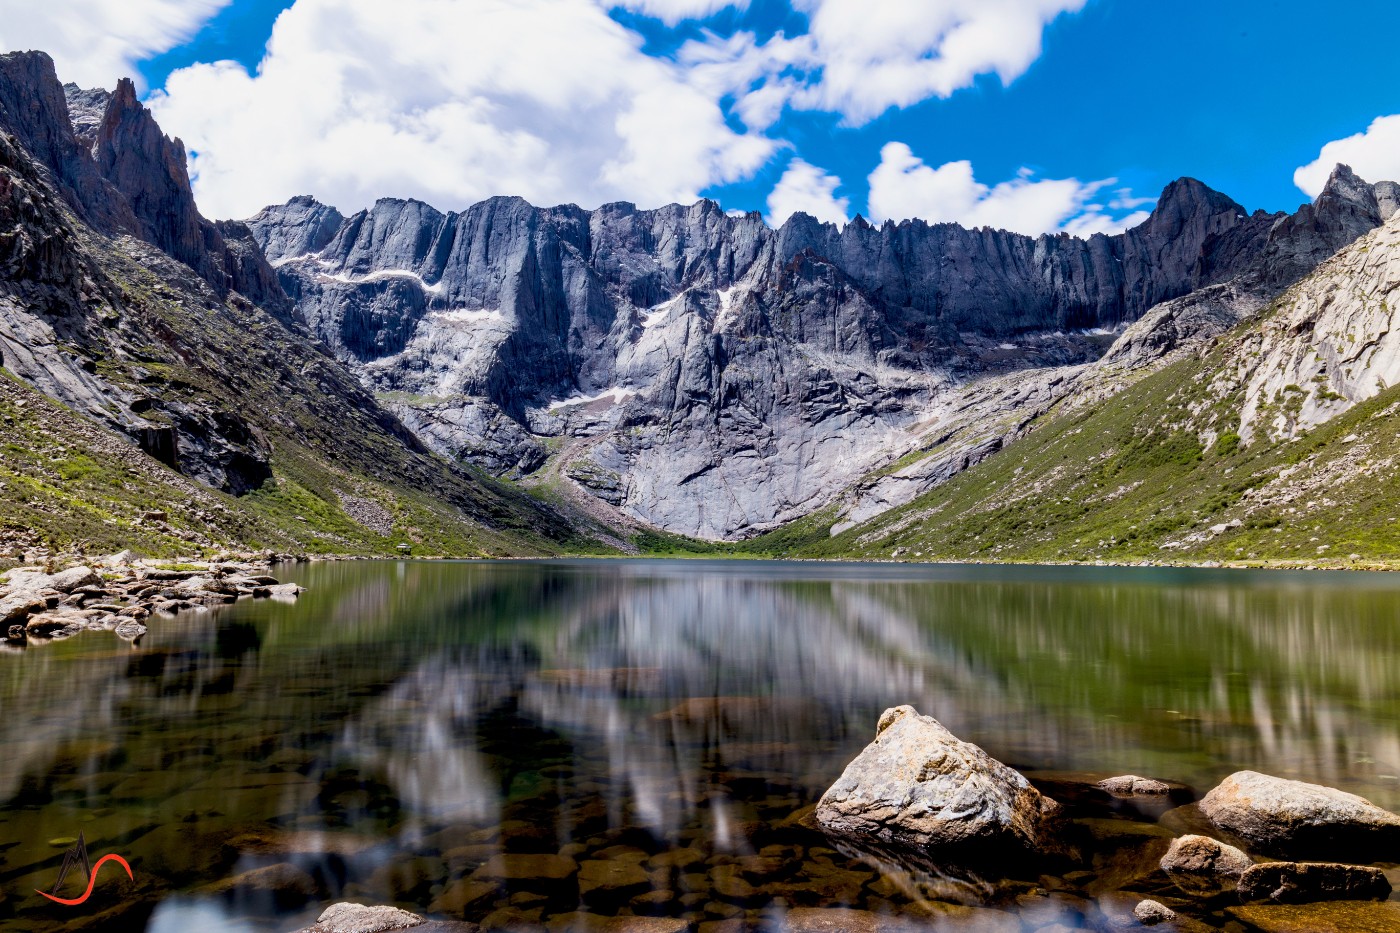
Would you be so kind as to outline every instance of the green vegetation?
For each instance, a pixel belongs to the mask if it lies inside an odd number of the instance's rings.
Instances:
[[[1246,446],[1237,429],[1239,397],[1213,398],[1212,378],[1230,362],[1228,342],[1205,359],[1184,361],[1160,371],[1092,409],[1049,413],[1040,420],[1030,436],[911,503],[832,537],[827,532],[834,516],[816,516],[745,545],[752,553],[784,552],[806,557],[879,559],[1224,563],[1341,566],[1400,561],[1400,488],[1391,482],[1394,438],[1400,435],[1400,390],[1389,390],[1296,439],[1275,441],[1257,436]],[[1199,440],[1207,431],[1216,435],[1208,452]],[[1290,385],[1287,395],[1302,399]]]

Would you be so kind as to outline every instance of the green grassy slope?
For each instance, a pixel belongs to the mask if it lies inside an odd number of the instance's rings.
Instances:
[[[748,545],[753,552],[774,553],[774,544],[798,556],[928,560],[1077,561],[1272,564],[1335,566],[1400,563],[1400,483],[1396,482],[1395,454],[1400,436],[1400,388],[1388,390],[1296,439],[1242,444],[1236,432],[1239,395],[1215,396],[1218,373],[1239,369],[1240,341],[1257,327],[1258,319],[1248,322],[1205,357],[1172,364],[1092,409],[1048,412],[1026,438],[911,503],[832,537],[832,516],[818,516]]]

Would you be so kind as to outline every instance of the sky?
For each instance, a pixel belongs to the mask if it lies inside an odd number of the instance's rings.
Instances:
[[[130,75],[166,132],[186,142],[197,200],[208,217],[241,217],[305,193],[350,213],[385,197],[414,197],[449,211],[495,195],[520,195],[539,205],[630,201],[644,208],[711,197],[729,211],[759,211],[775,226],[799,210],[825,221],[924,219],[1003,228],[1030,234],[1116,232],[1141,222],[1168,181],[1194,176],[1253,210],[1292,210],[1318,193],[1334,163],[1344,160],[1368,180],[1400,179],[1400,83],[1390,39],[1394,0],[1354,0],[1336,14],[1309,0],[620,0],[48,0],[0,0],[0,48],[48,50],[63,80],[108,88]]]

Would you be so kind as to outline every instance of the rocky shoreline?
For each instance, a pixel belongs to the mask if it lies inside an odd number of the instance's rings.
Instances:
[[[1339,789],[1241,770],[1226,777],[1198,802],[1166,811],[1158,822],[1173,835],[1158,865],[1175,887],[1174,909],[1161,899],[1143,898],[1132,908],[1135,924],[1187,931],[1211,929],[1177,910],[1221,907],[1259,929],[1305,930],[1309,911],[1330,911],[1334,902],[1348,902],[1347,913],[1362,924],[1351,928],[1378,931],[1400,929],[1400,914],[1381,904],[1392,896],[1392,881],[1376,862],[1388,863],[1400,849],[1400,816]],[[888,854],[893,847],[901,861],[947,873],[978,865],[1058,866],[1080,860],[1074,828],[1062,818],[1062,806],[1035,788],[1024,776],[953,734],[934,719],[904,705],[887,710],[880,719],[875,740],[851,762],[817,805],[814,819],[826,833]],[[1168,797],[1174,789],[1170,782],[1124,774],[1099,782],[1096,788],[1116,798]],[[1260,925],[1259,908],[1284,912],[1279,926]]]
[[[1148,929],[1186,933],[1323,933],[1400,931],[1400,904],[1390,903],[1400,817],[1341,790],[1247,771],[1233,773],[1198,799],[1187,785],[1135,775],[1118,775],[1089,784],[1028,778],[909,707],[896,707],[881,717],[877,735],[816,804],[792,812],[777,831],[753,827],[754,856],[710,855],[693,846],[652,855],[607,836],[552,852],[519,845],[518,838],[468,844],[447,830],[424,842],[444,845],[443,858],[480,866],[426,900],[399,896],[394,907],[338,900],[296,933],[378,933],[390,930],[450,933],[499,930],[532,933],[905,933],[934,930],[988,933],[1126,933]],[[860,870],[823,862],[805,865],[802,880],[790,876],[805,844],[808,853],[855,859]],[[1129,818],[1085,817],[1085,793]],[[881,896],[860,898],[862,884],[878,888]],[[341,896],[360,897],[367,892],[347,888]],[[383,871],[408,872],[408,866],[385,866]]]
[[[66,562],[55,558],[14,567],[0,574],[0,635],[5,646],[14,647],[71,637],[85,631],[109,631],[132,643],[147,633],[147,623],[154,616],[172,617],[181,611],[224,606],[245,598],[296,599],[304,589],[296,584],[282,583],[268,572],[278,555],[222,555],[210,561],[152,561],[125,551],[107,557],[60,568]]]

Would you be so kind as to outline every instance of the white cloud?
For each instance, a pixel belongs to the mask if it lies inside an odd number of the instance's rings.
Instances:
[[[769,224],[777,228],[795,212],[804,212],[823,222],[844,224],[848,219],[849,198],[835,198],[835,189],[842,183],[838,176],[829,174],[799,158],[794,158],[767,199]]]
[[[0,50],[44,50],[54,59],[60,80],[74,82],[84,87],[113,87],[120,77],[131,77],[141,86],[135,63],[183,43],[231,0],[97,0],[0,0]]]
[[[614,8],[628,9],[660,20],[668,25],[674,25],[687,19],[705,19],[727,8],[747,9],[749,0],[623,0],[615,4]]]
[[[1323,146],[1316,160],[1295,170],[1294,183],[1310,197],[1315,198],[1321,193],[1330,174],[1338,163],[1347,164],[1361,177],[1370,182],[1385,180],[1400,180],[1400,114],[1377,117],[1364,132],[1330,142]]]
[[[299,0],[279,17],[255,75],[228,61],[177,70],[149,102],[166,132],[183,137],[192,154],[192,176],[201,208],[209,216],[247,216],[263,206],[305,192],[350,211],[383,196],[418,197],[443,209],[460,208],[493,194],[517,194],[542,205],[573,201],[589,207],[611,200],[629,200],[648,206],[695,199],[704,187],[751,176],[779,146],[774,140],[729,129],[715,95],[688,80],[684,67],[641,53],[641,37],[609,19],[605,5],[585,0]]]
[[[881,161],[869,177],[869,207],[872,220],[921,218],[931,223],[950,222],[972,227],[987,226],[1033,235],[1064,231],[1083,236],[1096,232],[1115,233],[1146,220],[1146,211],[1115,218],[1092,199],[1114,179],[1086,182],[1075,179],[1037,179],[1025,168],[1014,179],[990,187],[976,181],[970,161],[952,161],[934,169],[922,161],[902,142],[889,142],[881,150]],[[1126,195],[1121,188],[1114,203],[1122,203]]]
[[[772,123],[774,106],[841,113],[846,125],[860,126],[893,107],[905,107],[970,86],[979,75],[996,74],[1006,85],[1022,75],[1041,54],[1044,27],[1062,13],[1079,11],[1087,0],[936,0],[872,3],[867,0],[793,0],[794,7],[808,15],[809,31],[798,36],[777,35],[762,44],[746,32],[723,40],[711,35],[685,44],[679,55],[683,61],[706,63],[706,70],[739,99],[735,110],[748,123],[750,108]],[[745,103],[750,95],[763,98],[757,107]]]

